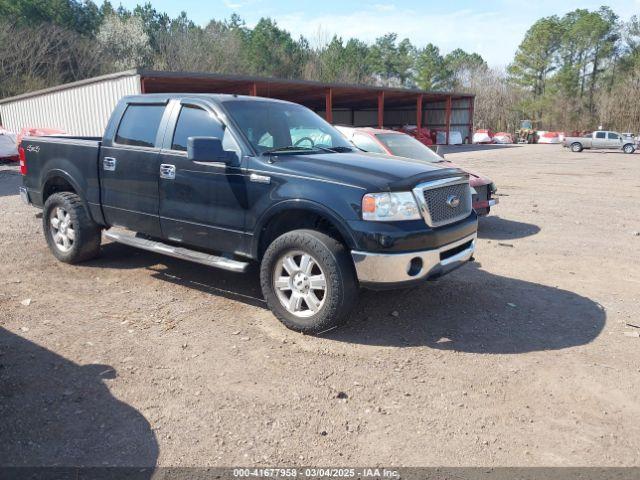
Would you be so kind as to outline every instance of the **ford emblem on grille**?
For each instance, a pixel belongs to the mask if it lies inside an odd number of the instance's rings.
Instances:
[[[456,195],[449,195],[447,198],[446,203],[449,207],[454,208],[458,207],[460,203],[460,197]]]

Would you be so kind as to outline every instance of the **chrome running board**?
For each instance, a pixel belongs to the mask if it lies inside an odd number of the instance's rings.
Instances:
[[[204,265],[234,272],[245,272],[250,264],[248,263],[197,251],[135,236],[131,234],[120,231],[116,232],[111,229],[104,232],[104,236],[112,241],[133,247]]]

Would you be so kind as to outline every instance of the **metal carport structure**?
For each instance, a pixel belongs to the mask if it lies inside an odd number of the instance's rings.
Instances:
[[[59,128],[73,134],[101,135],[113,106],[124,95],[144,93],[224,93],[261,96],[286,100],[302,104],[322,115],[331,123],[358,126],[394,127],[405,125],[422,126],[445,132],[447,144],[451,130],[459,131],[463,139],[471,139],[473,130],[473,116],[474,96],[468,93],[434,92],[415,89],[370,86],[249,76],[196,72],[172,72],[137,69],[93,78],[0,100],[0,114],[5,127],[15,130],[28,126]]]

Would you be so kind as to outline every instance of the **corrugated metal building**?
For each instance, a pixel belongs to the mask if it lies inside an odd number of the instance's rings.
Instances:
[[[24,127],[41,127],[56,128],[75,135],[101,136],[113,108],[122,96],[145,93],[226,93],[262,96],[287,100],[302,104],[322,115],[331,123],[344,125],[390,127],[409,125],[416,125],[446,132],[447,139],[450,131],[458,131],[464,140],[472,137],[474,96],[470,94],[447,92],[434,92],[412,89],[377,87],[258,77],[224,75],[205,73],[132,70],[89,79],[0,100],[0,123],[9,130],[18,131]]]

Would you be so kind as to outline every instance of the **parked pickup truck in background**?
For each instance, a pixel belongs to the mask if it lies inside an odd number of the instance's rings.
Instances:
[[[562,143],[564,147],[570,147],[572,152],[580,152],[584,149],[619,149],[629,154],[634,153],[636,146],[632,138],[623,136],[619,133],[611,131],[596,131],[583,137],[565,137]]]
[[[438,164],[443,167],[452,167],[461,169],[469,175],[471,186],[473,190],[472,200],[474,209],[479,216],[489,215],[491,207],[497,205],[499,201],[494,195],[497,189],[492,180],[478,173],[460,167],[446,160],[420,141],[404,132],[366,127],[355,127],[335,126],[353,145],[364,151],[412,159]]]
[[[355,150],[338,131],[306,107],[284,101],[229,95],[142,95],[123,98],[114,111],[102,138],[62,137],[25,138],[20,147],[23,200],[43,209],[44,234],[51,250],[59,260],[70,263],[88,260],[99,254],[103,229],[106,238],[131,246],[235,272],[244,272],[251,261],[260,262],[260,279],[265,301],[276,316],[289,328],[307,332],[322,332],[344,321],[355,302],[360,287],[380,288],[401,287],[441,276],[473,258],[478,220],[473,210],[468,175],[459,170],[419,161],[382,158]]]

